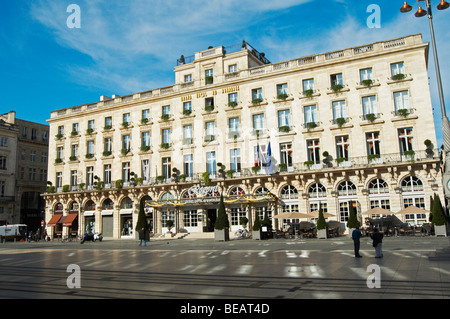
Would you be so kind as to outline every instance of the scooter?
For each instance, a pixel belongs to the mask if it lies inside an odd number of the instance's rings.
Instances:
[[[81,244],[82,244],[86,241],[94,241],[92,242],[98,241],[96,240],[102,241],[103,237],[101,233],[89,234],[85,233],[80,243]]]

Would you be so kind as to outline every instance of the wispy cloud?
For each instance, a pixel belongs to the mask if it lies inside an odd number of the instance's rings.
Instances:
[[[66,10],[68,2],[63,1],[37,0],[33,2],[31,16],[53,32],[57,41],[62,45],[80,52],[92,58],[93,63],[89,66],[72,66],[68,69],[75,79],[83,79],[91,84],[100,83],[103,88],[114,87],[118,90],[126,91],[144,89],[143,86],[162,81],[148,80],[162,74],[162,69],[172,65],[181,54],[190,54],[201,49],[205,40],[213,35],[232,33],[243,29],[264,19],[264,14],[297,6],[312,0],[290,0],[284,1],[240,0],[192,0],[188,1],[166,0],[140,0],[132,1],[94,0],[77,2],[81,9],[81,29],[69,29],[66,25],[66,20],[69,14]],[[210,45],[220,45],[214,42]]]
[[[31,6],[31,16],[53,33],[56,41],[61,45],[91,58],[89,65],[76,62],[69,66],[64,66],[72,80],[84,85],[101,89],[103,93],[125,94],[172,84],[174,75],[167,71],[181,54],[189,55],[210,45],[230,45],[229,40],[238,42],[248,35],[255,46],[264,51],[272,62],[281,61],[302,56],[341,49],[416,33],[422,33],[425,42],[430,40],[427,18],[418,19],[412,14],[404,15],[387,12],[387,4],[383,3],[381,15],[381,29],[370,29],[366,24],[366,7],[370,2],[348,5],[348,1],[338,0],[327,2],[327,8],[318,10],[318,0],[287,0],[283,1],[259,0],[191,0],[187,1],[171,0],[140,0],[130,1],[108,0],[80,0],[76,2],[82,10],[82,29],[69,29],[66,25],[67,14],[66,9],[72,1],[34,0]],[[446,32],[449,25],[444,13],[436,12],[434,20],[445,93],[450,91],[450,74],[449,70],[450,52],[450,33]],[[432,55],[430,49],[429,60],[430,83],[436,123],[440,123],[440,113]],[[275,21],[279,17],[290,17],[290,21]],[[300,7],[307,8],[306,12],[294,11]]]

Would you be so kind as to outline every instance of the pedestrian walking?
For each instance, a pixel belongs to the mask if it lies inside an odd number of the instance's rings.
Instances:
[[[146,246],[146,242],[145,231],[144,226],[142,229],[138,231],[139,235],[140,242],[139,246],[143,245],[142,244],[142,242],[144,242],[144,246]]]
[[[352,233],[352,237],[354,244],[354,253],[356,258],[360,258],[363,257],[359,254],[360,246],[360,239],[362,236],[361,231],[358,229],[360,228],[355,228]]]
[[[383,234],[379,232],[378,228],[374,228],[374,232],[371,234],[371,238],[373,241],[373,247],[375,248],[375,252],[376,254],[375,258],[381,258],[383,257],[382,250],[382,244]]]

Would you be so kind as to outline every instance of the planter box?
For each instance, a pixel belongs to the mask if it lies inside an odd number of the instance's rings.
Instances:
[[[317,230],[317,238],[320,239],[327,239],[327,229],[319,229],[321,230]]]
[[[257,240],[262,240],[262,232],[260,231],[253,231],[252,234],[252,239]]]
[[[219,230],[215,229],[214,231],[214,235],[215,241],[229,241],[229,230],[227,229]]]
[[[446,225],[434,225],[435,231],[435,235],[436,237],[440,236],[447,237],[447,229]]]

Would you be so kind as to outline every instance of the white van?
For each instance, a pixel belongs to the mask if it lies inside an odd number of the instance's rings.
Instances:
[[[26,239],[27,233],[27,225],[23,224],[14,224],[12,225],[0,226],[0,238],[1,240],[10,238],[13,239]]]

